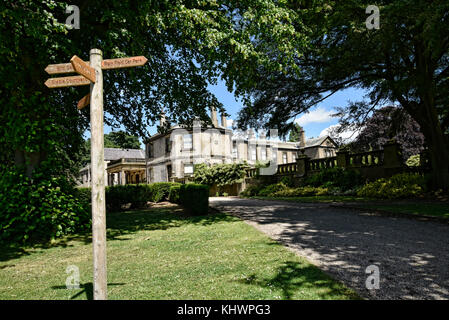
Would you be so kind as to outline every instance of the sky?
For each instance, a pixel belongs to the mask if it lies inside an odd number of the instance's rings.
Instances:
[[[338,118],[331,116],[336,113],[336,107],[342,107],[347,105],[349,101],[353,101],[362,100],[365,93],[363,90],[352,88],[350,88],[337,93],[320,103],[315,107],[311,109],[309,113],[302,114],[294,120],[305,129],[306,138],[318,137],[327,133],[327,129],[338,124]],[[225,107],[227,112],[232,120],[236,119],[239,111],[243,106],[241,101],[236,100],[233,93],[229,92],[223,82],[219,82],[216,86],[209,86],[210,91],[215,94],[217,98]],[[343,133],[343,138],[348,137],[353,133],[349,132],[347,133]]]
[[[302,114],[296,117],[295,122],[302,126],[305,131],[306,138],[318,137],[327,134],[328,129],[338,124],[338,118],[332,116],[332,114],[336,113],[336,107],[346,106],[349,101],[354,101],[361,100],[364,94],[363,90],[352,88],[350,88],[336,93],[313,108],[307,113]],[[243,107],[243,103],[234,96],[234,94],[228,91],[224,81],[218,81],[217,85],[209,85],[209,89],[224,106],[227,112],[230,116],[228,118],[228,126],[231,122],[231,120],[236,120],[239,110]],[[342,138],[350,137],[352,132],[342,133]],[[105,133],[111,132],[111,128],[105,125]],[[156,127],[150,128],[150,133],[153,134],[156,132]],[[90,132],[86,132],[86,136],[90,137]]]

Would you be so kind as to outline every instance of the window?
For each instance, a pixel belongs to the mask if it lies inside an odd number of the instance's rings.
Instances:
[[[296,154],[294,151],[292,154],[292,162],[296,162]]]
[[[234,158],[238,158],[238,152],[237,145],[236,141],[233,141],[232,157]]]
[[[154,153],[153,146],[153,142],[151,142],[147,144],[147,154],[148,158],[153,158],[154,156],[153,151]]]
[[[261,159],[262,161],[266,161],[267,159],[267,151],[265,147],[262,147],[261,150]]]
[[[191,163],[187,163],[185,164],[184,165],[184,174],[193,174],[194,168],[193,164]]]
[[[183,137],[183,149],[192,149],[193,144],[192,143],[192,134],[184,134]]]
[[[252,160],[256,160],[257,157],[256,152],[256,147],[254,146],[252,147],[251,148],[251,152],[250,159]]]
[[[283,164],[286,164],[288,160],[287,159],[287,153],[285,152],[283,152],[282,157]]]
[[[167,179],[168,177],[167,181],[171,181],[170,180],[172,176],[172,165],[167,165]]]
[[[165,138],[165,149],[166,153],[170,153],[171,151],[171,142],[169,137]]]

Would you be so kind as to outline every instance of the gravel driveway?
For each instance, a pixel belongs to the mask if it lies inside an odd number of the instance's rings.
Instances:
[[[370,212],[331,207],[330,205],[321,203],[302,203],[219,197],[210,199],[211,206],[221,211],[236,215],[274,239],[279,241],[329,274],[355,290],[363,297],[370,299],[449,299],[449,224],[398,217],[389,217]],[[365,283],[368,276],[365,269],[371,265],[378,265],[380,274],[380,288],[368,290]]]

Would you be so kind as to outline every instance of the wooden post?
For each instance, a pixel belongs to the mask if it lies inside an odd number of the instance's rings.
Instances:
[[[93,293],[95,300],[107,300],[106,236],[105,180],[104,146],[103,115],[103,87],[102,64],[102,52],[98,49],[92,49],[90,52],[90,66],[95,70],[96,76],[96,82],[91,84],[90,95],[91,149],[92,185],[92,205],[93,259],[94,274]]]
[[[49,78],[44,84],[49,88],[59,88],[64,87],[90,85],[90,94],[79,101],[77,109],[81,109],[89,104],[89,95],[91,107],[90,111],[91,133],[91,165],[87,175],[91,177],[90,185],[92,189],[92,230],[94,278],[93,288],[94,300],[107,300],[106,252],[106,217],[105,194],[105,183],[108,176],[105,172],[104,154],[103,107],[103,81],[102,70],[115,69],[143,66],[147,62],[147,58],[140,56],[115,59],[109,59],[103,60],[101,50],[93,48],[90,52],[90,65],[89,65],[76,56],[72,56],[71,63],[55,64],[48,65],[44,70],[50,75],[76,72],[81,75],[56,78]],[[123,170],[120,175],[121,182],[126,182],[125,176]]]

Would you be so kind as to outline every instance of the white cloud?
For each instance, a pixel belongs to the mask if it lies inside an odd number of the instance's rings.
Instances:
[[[234,121],[233,119],[227,119],[226,124],[227,122],[227,127],[230,128],[232,128]]]
[[[304,126],[311,123],[324,123],[333,120],[332,114],[336,113],[335,112],[324,109],[324,107],[318,107],[318,108],[314,110],[304,114],[294,121],[299,125]]]
[[[356,139],[359,133],[357,130],[355,130],[347,129],[342,132],[337,134],[335,131],[341,126],[337,123],[336,125],[332,125],[322,130],[319,136],[321,137],[327,135],[331,136],[333,138],[341,138],[343,143],[347,143],[352,141]]]

